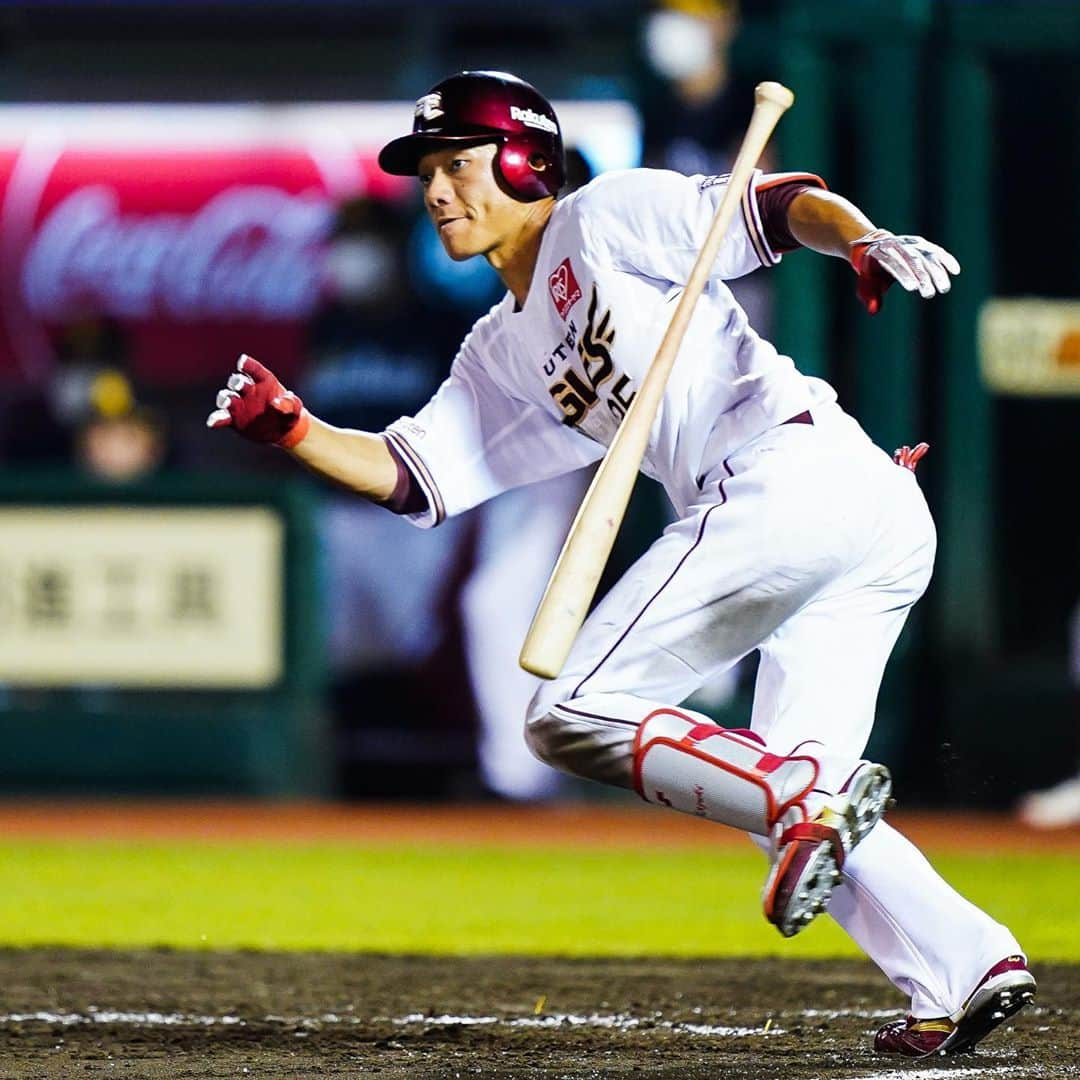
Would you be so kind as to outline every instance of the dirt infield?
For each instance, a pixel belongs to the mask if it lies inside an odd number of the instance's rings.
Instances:
[[[535,1078],[745,1078],[749,1080],[876,1080],[970,1078],[1062,1078],[1080,1076],[1080,989],[1075,968],[1048,966],[1040,971],[1039,1002],[985,1042],[976,1054],[915,1064],[880,1058],[871,1051],[872,1030],[901,1009],[900,998],[868,964],[848,962],[611,960],[566,961],[530,958],[441,959],[355,955],[142,952],[130,953],[35,950],[0,952],[0,1078],[126,1077],[153,1080],[216,1077],[298,1078],[379,1076],[380,1080],[439,1080],[462,1077]]]

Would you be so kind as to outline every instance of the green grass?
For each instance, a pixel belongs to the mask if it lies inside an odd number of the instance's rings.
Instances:
[[[339,844],[169,844],[14,842],[0,845],[0,945],[21,946],[48,944],[73,946],[354,950],[451,954],[510,952],[591,955],[665,954],[675,956],[763,955],[854,956],[859,953],[837,927],[823,918],[796,940],[785,942],[763,921],[757,901],[764,863],[757,853],[642,850],[583,851],[548,848],[462,847],[362,847]],[[1080,864],[1070,855],[948,856],[933,861],[959,890],[1011,927],[1034,959],[1080,961],[1080,922],[1075,901],[1080,892]]]

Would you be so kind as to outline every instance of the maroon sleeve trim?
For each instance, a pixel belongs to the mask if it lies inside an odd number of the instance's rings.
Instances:
[[[760,263],[765,267],[774,265],[780,260],[768,247],[761,221],[752,181],[743,191],[740,198],[740,205],[749,238]]]
[[[396,447],[392,439],[384,434],[383,439],[393,458],[397,472],[397,477],[394,489],[389,499],[381,504],[394,513],[400,515],[421,513],[429,509],[429,502],[423,490],[403,458],[401,451]]]
[[[794,250],[802,246],[791,232],[788,220],[788,212],[791,204],[797,196],[812,188],[808,183],[795,181],[771,187],[758,192],[758,204],[765,238],[770,248],[777,253],[783,253]]]
[[[756,200],[762,227],[763,237],[768,246],[777,256],[802,246],[791,232],[788,220],[788,211],[793,200],[804,191],[812,189],[829,190],[824,181],[814,173],[775,173],[765,177],[755,187]]]

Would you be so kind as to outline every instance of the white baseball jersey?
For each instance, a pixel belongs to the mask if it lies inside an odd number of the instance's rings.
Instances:
[[[712,222],[727,179],[640,169],[605,174],[557,204],[545,229],[529,294],[520,311],[510,293],[476,324],[463,343],[445,383],[415,418],[399,418],[386,432],[426,495],[429,509],[411,518],[425,528],[513,487],[567,472],[601,457],[650,365]],[[780,261],[766,241],[755,191],[787,178],[754,175],[721,247],[711,280],[697,304],[650,436],[641,470],[663,484],[678,514],[698,498],[701,478],[728,455],[772,427],[836,395],[825,382],[799,374],[792,361],[758,336],[723,281]]]

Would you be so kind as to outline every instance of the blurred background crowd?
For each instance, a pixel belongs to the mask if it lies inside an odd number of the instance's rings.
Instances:
[[[1080,175],[1080,10],[1065,0],[580,0],[516,6],[467,0],[68,1],[0,5],[0,508],[7,540],[0,554],[0,791],[23,793],[191,793],[532,800],[584,795],[527,755],[520,722],[535,683],[516,667],[517,650],[589,476],[576,475],[507,495],[429,533],[306,477],[286,458],[204,429],[215,391],[241,351],[265,361],[326,421],[373,431],[419,408],[441,382],[470,323],[500,297],[500,284],[483,260],[452,264],[425,221],[415,185],[379,173],[374,157],[383,141],[408,129],[416,96],[454,70],[493,68],[518,73],[555,101],[568,138],[570,190],[604,170],[642,165],[710,175],[728,168],[761,79],[780,79],[797,93],[763,168],[817,171],[885,228],[928,235],[954,251],[965,270],[953,295],[926,311],[896,293],[873,324],[860,311],[843,268],[802,253],[733,284],[753,323],[810,373],[824,375],[881,444],[932,443],[920,473],[940,526],[937,579],[903,638],[883,692],[875,752],[895,767],[909,801],[1014,808],[1038,825],[1080,823],[1080,723],[1080,546],[1068,503],[1080,415],[1080,290],[1075,192]],[[667,520],[663,495],[642,481],[609,571],[623,569]],[[724,723],[742,723],[753,681],[753,659],[694,702]]]

